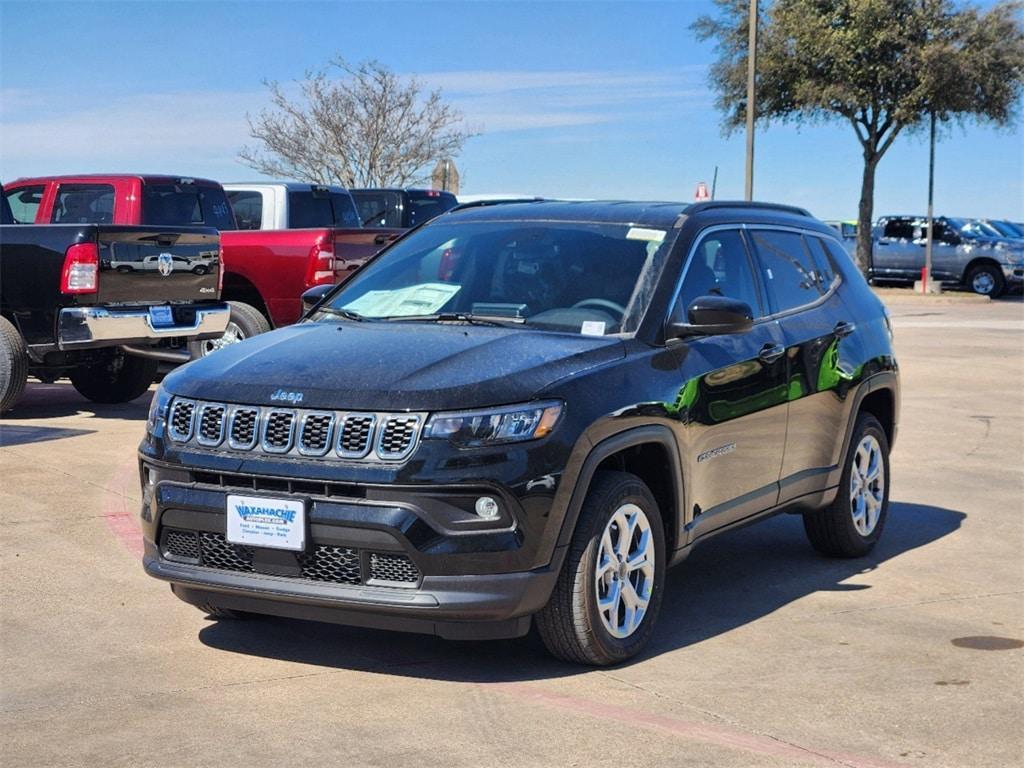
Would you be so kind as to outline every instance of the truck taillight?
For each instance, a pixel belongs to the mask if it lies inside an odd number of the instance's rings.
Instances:
[[[218,298],[222,295],[223,291],[224,275],[225,271],[224,256],[224,251],[222,245],[219,249],[218,258],[218,270],[217,293]]]
[[[98,289],[99,256],[98,247],[94,242],[72,244],[66,251],[61,278],[61,293],[66,294],[80,294],[95,293]]]
[[[332,284],[335,280],[335,255],[332,243],[317,242],[313,247],[310,254],[310,260],[306,282],[306,288],[322,284]]]

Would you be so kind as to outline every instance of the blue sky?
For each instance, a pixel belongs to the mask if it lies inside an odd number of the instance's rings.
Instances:
[[[239,147],[250,142],[244,117],[267,104],[261,79],[293,80],[340,54],[353,61],[371,58],[442,89],[482,134],[469,142],[458,162],[466,194],[518,193],[544,196],[691,200],[698,181],[710,182],[718,164],[718,198],[743,196],[743,135],[723,138],[705,75],[714,52],[693,38],[688,24],[712,5],[708,2],[387,2],[365,3],[289,2],[0,2],[0,179],[63,172],[141,171],[212,177],[226,182],[258,176],[234,159]],[[803,205],[822,218],[854,218],[862,172],[859,147],[849,126],[836,124],[799,129],[781,125],[758,132],[755,198]],[[938,149],[936,211],[953,215],[1024,219],[1024,139],[1019,125],[1010,131],[976,127],[946,130]],[[924,136],[902,135],[883,160],[877,179],[876,212],[923,212],[926,203],[927,145]]]

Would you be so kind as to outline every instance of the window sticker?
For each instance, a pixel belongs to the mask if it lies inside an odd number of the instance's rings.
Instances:
[[[344,308],[369,317],[380,317],[427,314],[437,313],[461,288],[462,286],[448,283],[426,283],[395,290],[370,291],[357,299],[346,304]]]
[[[633,240],[640,240],[658,243],[662,243],[667,233],[663,230],[646,228],[632,227],[627,232],[626,239]]]
[[[598,336],[603,336],[605,333],[606,323],[602,321],[583,321],[581,328],[581,335]]]

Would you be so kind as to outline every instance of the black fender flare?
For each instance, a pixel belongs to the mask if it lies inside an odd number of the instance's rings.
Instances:
[[[673,482],[672,486],[675,503],[674,519],[670,521],[676,532],[680,532],[684,523],[685,493],[682,468],[676,439],[671,429],[667,425],[649,424],[631,427],[609,436],[594,445],[587,436],[583,437],[591,446],[574,477],[569,477],[571,484],[562,482],[555,500],[555,508],[564,505],[565,511],[552,554],[551,563],[552,568],[560,568],[562,559],[574,532],[588,490],[599,465],[610,456],[637,445],[656,443],[664,447],[672,466]],[[673,553],[666,553],[670,558]]]

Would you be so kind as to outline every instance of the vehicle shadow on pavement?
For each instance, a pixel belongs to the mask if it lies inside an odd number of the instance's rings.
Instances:
[[[148,391],[138,398],[127,403],[103,404],[92,402],[78,393],[70,383],[63,382],[48,384],[29,382],[22,397],[12,409],[4,414],[4,420],[29,420],[73,417],[80,414],[89,415],[95,418],[131,420],[136,419],[144,421],[147,417],[152,392]]]
[[[893,503],[880,545],[864,559],[838,560],[821,557],[807,543],[799,516],[783,515],[720,537],[698,547],[687,560],[668,574],[665,599],[654,635],[648,648],[633,663],[697,643],[769,615],[784,605],[817,592],[871,589],[869,585],[845,585],[844,580],[881,566],[886,561],[957,531],[966,515],[949,509],[908,503]],[[562,663],[548,656],[536,636],[513,640],[480,642],[448,641],[435,637],[372,630],[269,617],[211,622],[198,633],[202,644],[221,650],[318,666],[460,682],[503,683],[555,678],[586,672],[588,668]]]
[[[0,447],[14,446],[37,443],[94,433],[98,430],[31,426],[6,424],[0,423]]]

